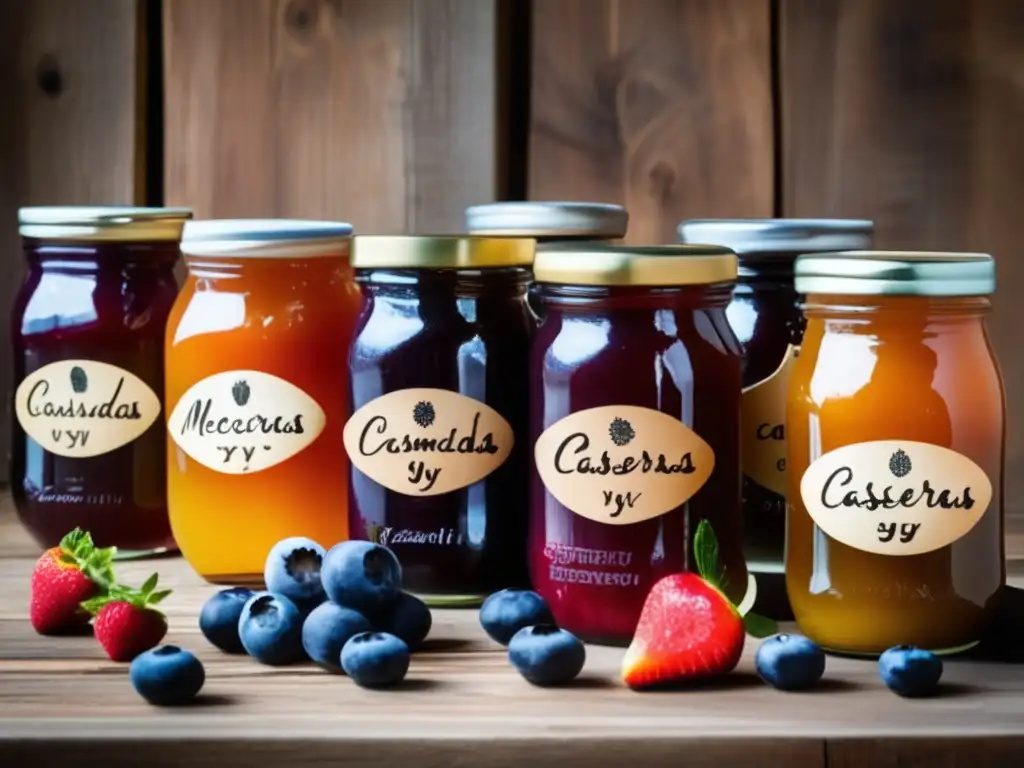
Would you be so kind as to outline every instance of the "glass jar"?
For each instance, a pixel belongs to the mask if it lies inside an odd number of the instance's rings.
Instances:
[[[708,246],[633,247],[587,244],[576,249],[538,252],[534,271],[547,317],[533,341],[530,363],[531,437],[535,444],[529,553],[533,586],[549,602],[559,625],[592,643],[624,644],[630,641],[650,587],[663,575],[696,570],[691,541],[701,519],[707,519],[718,537],[728,596],[739,602],[749,585],[742,550],[740,502],[739,410],[741,383],[740,348],[724,314],[736,279],[737,257],[727,249]]]
[[[617,241],[625,237],[628,226],[628,212],[621,205],[589,202],[506,201],[472,206],[465,211],[467,232],[479,236],[512,236],[536,239],[538,250],[560,247],[564,244],[572,245],[582,241]],[[535,284],[529,288],[530,305],[536,315],[543,318],[543,307],[536,297],[537,288]]]
[[[342,426],[347,414],[347,367],[345,356],[358,313],[359,297],[349,262],[351,226],[345,223],[278,220],[226,220],[189,223],[181,243],[189,273],[167,328],[168,482],[171,525],[184,557],[203,578],[214,583],[261,584],[266,554],[279,539],[304,535],[328,547],[346,538],[347,461],[342,441]]]
[[[744,544],[748,565],[758,580],[757,611],[778,619],[791,619],[783,570],[785,525],[785,412],[789,376],[801,345],[805,325],[793,273],[795,259],[799,254],[871,248],[873,222],[865,220],[821,219],[706,219],[683,221],[678,228],[679,242],[716,244],[733,249],[739,256],[738,282],[726,315],[743,348],[743,395],[741,407],[741,460],[743,471]]]
[[[791,606],[802,631],[827,649],[843,653],[876,654],[896,644],[911,644],[936,651],[953,651],[977,642],[993,611],[1005,574],[1003,540],[1004,388],[984,323],[996,282],[992,257],[980,254],[869,252],[802,256],[796,262],[796,289],[807,294],[807,325],[801,353],[792,372],[788,408],[788,516],[786,550],[786,579]]]
[[[124,555],[175,548],[167,516],[163,427],[163,333],[178,288],[172,271],[178,259],[181,230],[191,213],[186,209],[107,207],[33,207],[18,211],[27,271],[13,303],[11,333],[15,390],[9,478],[15,505],[22,523],[43,548],[53,547],[75,526],[90,531],[98,546],[117,546]]]
[[[405,587],[433,605],[475,605],[494,590],[525,585],[529,445],[527,441],[527,356],[535,321],[525,301],[535,241],[512,238],[357,236],[352,259],[363,294],[363,307],[350,355],[352,416],[345,428],[345,442],[351,461],[349,516],[352,537],[377,541],[391,548],[402,562]]]

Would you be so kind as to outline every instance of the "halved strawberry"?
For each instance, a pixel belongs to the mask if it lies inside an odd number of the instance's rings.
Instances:
[[[745,639],[744,618],[720,589],[721,575],[718,564],[718,545],[709,523],[702,519],[694,539],[694,553],[700,575],[689,573],[674,574],[661,579],[651,589],[642,610],[634,637],[623,659],[622,674],[624,682],[633,689],[641,689],[696,681],[728,673],[736,667],[742,653]],[[751,617],[762,623],[761,617]]]

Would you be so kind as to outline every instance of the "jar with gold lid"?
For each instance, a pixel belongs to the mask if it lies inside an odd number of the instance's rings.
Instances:
[[[530,361],[530,432],[536,466],[532,476],[530,562],[533,585],[549,603],[559,624],[590,642],[624,644],[630,641],[650,586],[665,575],[696,568],[691,539],[701,519],[708,519],[718,538],[728,594],[738,603],[749,587],[742,549],[739,440],[740,348],[725,316],[736,276],[737,258],[729,249],[710,246],[636,247],[588,243],[540,251],[534,264],[539,296],[548,316],[533,340]]]
[[[168,518],[165,475],[163,342],[165,326],[178,291],[174,273],[182,230],[192,212],[183,208],[106,207],[29,207],[18,211],[26,272],[13,304],[11,335],[15,384],[9,482],[19,518],[41,547],[53,547],[75,526],[90,532],[98,546],[113,546],[134,553],[174,549]]]
[[[981,639],[1005,576],[1003,536],[1003,473],[1006,431],[1003,383],[985,325],[995,287],[995,262],[986,254],[864,251],[800,256],[796,263],[796,289],[806,295],[807,326],[801,353],[792,371],[787,421],[788,503],[786,575],[789,598],[800,630],[829,650],[874,655],[896,644],[911,644],[937,651],[959,650]]]
[[[362,293],[362,308],[349,356],[351,416],[343,433],[351,465],[349,516],[351,537],[373,540],[390,547],[402,562],[405,587],[433,605],[475,605],[496,589],[525,585],[529,455],[527,432],[527,357],[535,321],[525,302],[535,247],[533,239],[469,237],[358,236],[354,242],[353,263]]]

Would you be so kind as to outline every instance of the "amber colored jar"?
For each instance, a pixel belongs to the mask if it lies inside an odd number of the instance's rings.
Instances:
[[[558,624],[590,642],[620,645],[630,641],[650,587],[663,575],[697,570],[692,551],[692,536],[702,518],[710,522],[718,538],[728,595],[739,602],[749,586],[742,550],[740,498],[739,411],[741,372],[740,348],[725,316],[737,271],[737,257],[728,249],[704,246],[633,247],[585,243],[574,250],[539,251],[534,268],[540,297],[547,315],[534,340],[530,360],[530,435],[535,444],[535,468],[532,479],[530,558],[532,584],[551,606]]]
[[[529,457],[527,434],[527,356],[535,321],[525,301],[535,243],[530,239],[502,238],[357,236],[352,257],[363,294],[363,309],[349,355],[352,417],[345,428],[345,441],[351,461],[349,517],[352,537],[377,541],[391,548],[402,563],[404,587],[432,605],[475,606],[494,590],[525,585]]]
[[[209,582],[237,584],[260,584],[267,552],[278,540],[291,536],[306,536],[328,547],[346,538],[347,462],[341,435],[348,408],[345,354],[357,318],[359,298],[349,262],[351,226],[345,223],[278,220],[226,220],[189,223],[182,241],[189,274],[168,324],[166,343],[168,479],[170,520],[181,551],[193,568]]]
[[[187,209],[104,207],[21,208],[19,218],[27,271],[13,304],[11,330],[15,390],[9,480],[19,518],[40,546],[50,548],[75,526],[90,531],[98,546],[115,546],[130,555],[175,548],[167,516],[163,427],[163,334],[178,288],[173,274],[182,228],[191,214]]]
[[[801,353],[792,374],[788,412],[788,509],[786,575],[789,599],[801,631],[831,651],[874,655],[896,644],[911,644],[941,652],[959,650],[980,640],[1005,577],[1003,533],[1003,475],[1006,429],[1003,385],[985,325],[995,281],[993,260],[982,254],[867,252],[802,256],[796,262],[796,290],[807,294],[807,325]]]
[[[794,283],[794,261],[799,254],[871,248],[873,223],[866,220],[826,219],[703,219],[683,221],[678,228],[680,242],[727,246],[739,256],[738,282],[726,315],[743,348],[743,395],[741,411],[741,460],[743,471],[744,544],[748,565],[758,580],[757,611],[778,619],[792,619],[785,592],[783,561],[785,517],[785,412],[789,376],[799,352],[804,330],[804,317]]]

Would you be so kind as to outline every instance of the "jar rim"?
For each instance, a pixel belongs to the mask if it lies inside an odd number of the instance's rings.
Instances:
[[[874,250],[808,254],[799,255],[795,265],[795,289],[800,294],[835,294],[951,297],[989,295],[995,292],[995,261],[990,254],[971,252],[909,251],[888,251]]]
[[[628,227],[629,214],[623,206],[609,203],[557,201],[504,201],[470,206],[465,210],[466,231],[475,235],[499,235],[543,238],[562,237],[605,239],[618,239],[624,237]]]
[[[535,280],[539,283],[573,284],[601,286],[682,286],[733,282],[737,279],[738,262],[736,253],[721,246],[693,245],[631,246],[597,243],[580,243],[549,247],[538,251],[534,266]]]
[[[180,242],[184,225],[192,216],[192,209],[182,207],[142,207],[109,205],[105,206],[32,206],[20,208],[18,212],[19,230],[20,237],[42,240],[72,242]]]
[[[357,269],[481,269],[509,267],[529,267],[533,262],[537,242],[532,238],[484,237],[465,235],[361,235],[354,238],[352,254],[352,266]]]
[[[730,248],[738,254],[742,260],[794,260],[796,253],[829,252],[871,248],[874,228],[874,221],[863,219],[767,218],[755,219],[692,219],[681,222],[677,228],[678,240],[684,243],[712,243]]]
[[[320,256],[345,256],[353,233],[353,225],[343,222],[298,219],[213,219],[188,222],[184,228],[181,247],[182,253],[191,257],[252,258],[310,258]]]

